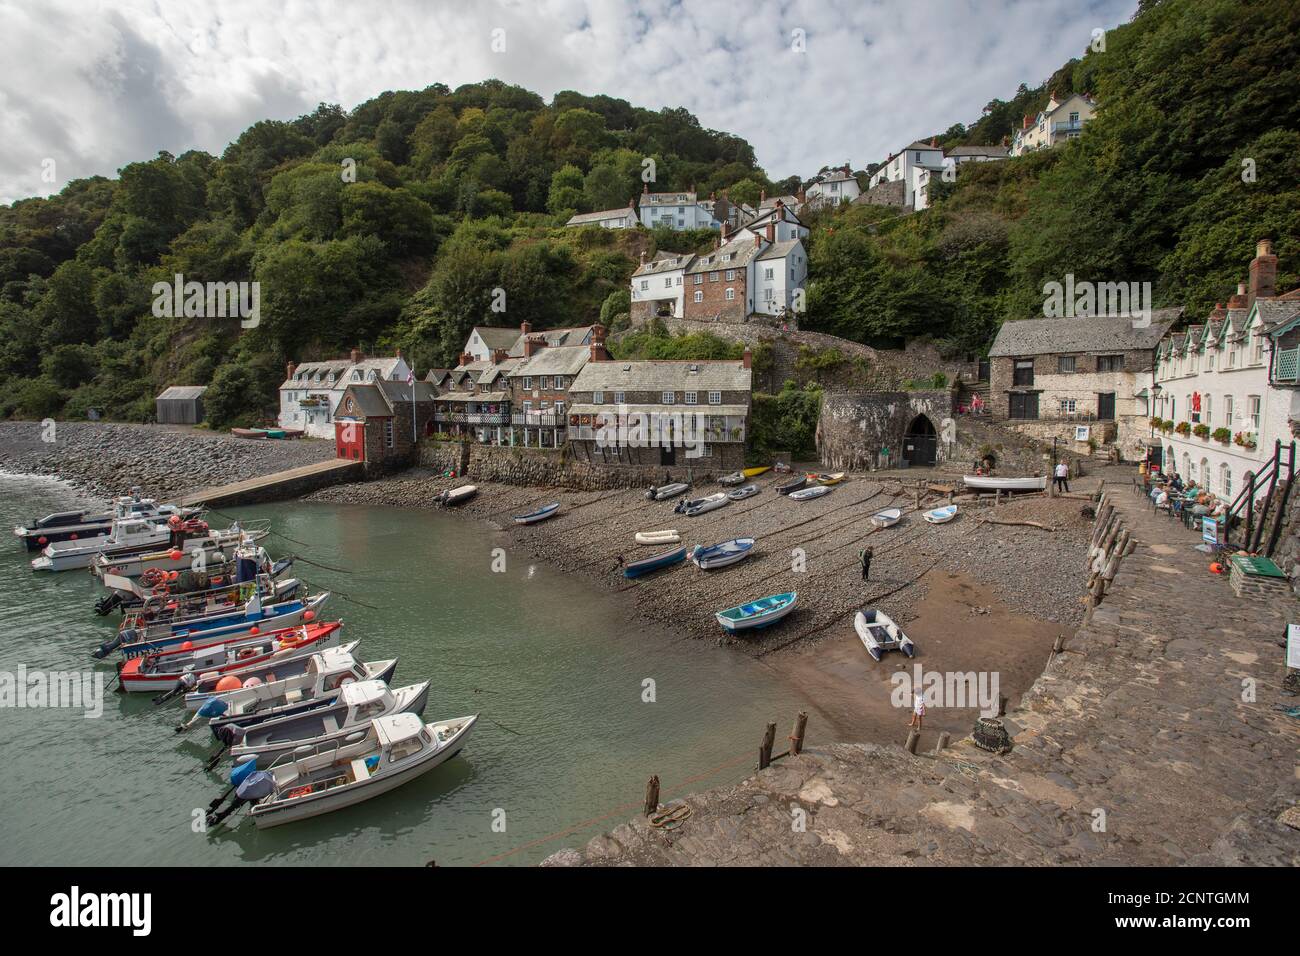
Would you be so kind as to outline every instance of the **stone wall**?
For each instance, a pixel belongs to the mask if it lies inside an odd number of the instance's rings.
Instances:
[[[855,199],[855,203],[867,205],[881,205],[901,207],[906,206],[905,184],[903,180],[881,182],[875,187],[868,190]]]
[[[820,460],[828,467],[835,469],[864,470],[881,467],[896,467],[902,459],[904,435],[915,417],[923,415],[929,419],[939,439],[936,444],[936,464],[945,461],[951,449],[943,441],[944,421],[951,421],[953,412],[953,395],[949,389],[925,391],[877,391],[829,394],[824,398],[817,429],[816,441]]]
[[[579,460],[567,449],[548,449],[482,445],[472,442],[452,442],[427,440],[421,443],[419,464],[469,478],[506,484],[592,490],[645,487],[677,480],[698,482],[711,480],[739,467],[732,459],[682,459],[674,466],[602,465]]]

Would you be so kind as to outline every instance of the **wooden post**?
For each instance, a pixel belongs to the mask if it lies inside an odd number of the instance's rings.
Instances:
[[[905,749],[910,753],[914,755],[917,749],[920,733],[914,728],[910,728],[907,740],[905,744]]]
[[[655,775],[649,779],[646,786],[644,812],[646,816],[652,816],[657,810],[659,805],[660,785],[659,776]]]
[[[759,754],[759,769],[761,770],[766,768],[770,765],[775,738],[776,728],[775,722],[769,722],[766,727]]]
[[[799,755],[802,751],[804,738],[808,716],[806,712],[801,711],[797,715],[791,739],[791,744],[790,751],[792,755]]]
[[[1255,487],[1256,480],[1254,472],[1247,472],[1248,478],[1245,524],[1242,548],[1249,551],[1252,537],[1254,519]]]
[[[1054,642],[1052,650],[1054,654],[1058,654],[1062,652],[1064,648],[1065,638],[1064,634],[1058,634]]]
[[[934,752],[936,755],[946,749],[950,741],[950,733],[945,731],[940,734]]]

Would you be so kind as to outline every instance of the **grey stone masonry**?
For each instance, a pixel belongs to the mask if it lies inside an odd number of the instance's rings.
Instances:
[[[1108,496],[1134,543],[1104,595],[1016,708],[1003,719],[1014,746],[1003,756],[977,749],[969,738],[935,754],[935,733],[926,731],[915,756],[898,745],[838,744],[808,747],[737,784],[685,797],[691,814],[677,830],[656,829],[640,817],[576,849],[553,854],[544,865],[958,865],[981,864],[1080,865],[1300,865],[1300,833],[1279,820],[1300,798],[1300,722],[1278,709],[1300,703],[1284,692],[1283,632],[1300,607],[1292,597],[1237,598],[1225,576],[1208,573],[1209,556],[1194,550],[1199,535],[1152,511],[1149,500],[1123,486],[1108,486]]]

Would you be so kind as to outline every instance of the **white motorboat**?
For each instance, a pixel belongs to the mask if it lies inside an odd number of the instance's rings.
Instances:
[[[352,641],[285,662],[269,662],[262,670],[249,672],[241,676],[241,687],[219,692],[215,690],[216,681],[209,681],[186,693],[183,704],[187,710],[198,711],[208,705],[208,716],[215,718],[261,715],[283,705],[301,702],[339,689],[349,683],[372,679],[389,680],[396,667],[397,659],[363,663],[356,660],[353,654],[361,641]],[[220,700],[219,705],[209,703]]]
[[[880,528],[885,528],[890,527],[898,523],[902,515],[902,510],[899,508],[885,509],[872,515],[870,520],[873,525]]]
[[[173,533],[167,522],[149,518],[132,518],[115,518],[109,530],[89,538],[83,537],[49,543],[38,558],[32,560],[31,565],[34,571],[58,571],[88,568],[99,556],[107,554],[124,558],[134,554],[155,550],[171,542]]]
[[[236,523],[226,529],[213,531],[188,538],[177,544],[126,555],[112,552],[98,554],[90,564],[92,573],[101,578],[111,574],[117,578],[132,578],[140,576],[153,569],[163,572],[191,570],[202,570],[231,560],[238,551],[265,537],[269,532],[266,527],[249,528]],[[270,562],[264,553],[257,561],[257,566],[268,566]]]
[[[870,607],[857,612],[854,623],[855,629],[868,652],[876,662],[880,660],[884,651],[891,650],[900,650],[908,657],[913,657],[915,652],[914,644],[894,621],[882,611]]]
[[[983,491],[1044,491],[1048,480],[1046,476],[1026,477],[976,476],[967,475],[962,477],[965,487],[969,489]]]
[[[695,499],[684,499],[675,507],[675,511],[689,517],[694,517],[712,511],[730,504],[731,500],[726,493],[719,492],[711,495]]]
[[[268,765],[277,757],[290,751],[302,754],[307,746],[316,752],[354,731],[363,729],[372,720],[388,715],[405,713],[422,714],[427,704],[429,681],[392,689],[377,679],[347,685],[329,706],[287,714],[246,726],[233,723],[229,733],[233,740],[229,753],[236,763],[253,755],[264,765]]]
[[[14,534],[23,541],[28,551],[39,551],[54,542],[92,538],[109,533],[114,519],[137,517],[163,522],[174,516],[183,519],[197,514],[201,508],[183,508],[173,505],[161,505],[154,499],[129,495],[116,498],[112,510],[100,512],[82,510],[53,513],[14,528]]]
[[[642,545],[662,545],[680,543],[681,537],[676,529],[643,532],[638,532],[635,536],[636,543]]]
[[[250,814],[258,828],[266,828],[316,816],[351,806],[398,788],[448,761],[462,750],[478,718],[478,714],[426,724],[413,713],[391,714],[372,721],[367,731],[356,731],[337,746],[316,754],[283,756],[270,769],[249,774],[238,786],[234,807],[209,816],[209,822],[215,824],[243,803],[252,803]]]

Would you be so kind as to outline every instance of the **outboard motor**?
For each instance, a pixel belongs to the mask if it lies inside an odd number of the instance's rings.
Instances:
[[[239,809],[241,805],[258,801],[274,793],[274,778],[268,771],[252,771],[235,786],[235,797],[230,806],[218,812],[209,812],[207,819],[208,826],[215,826]]]
[[[121,593],[116,591],[99,599],[96,603],[94,609],[97,615],[105,616],[122,605],[122,597]]]
[[[110,641],[102,643],[92,654],[95,659],[102,660],[125,643],[129,643],[135,639],[136,633],[134,629],[129,628],[121,631]]]

